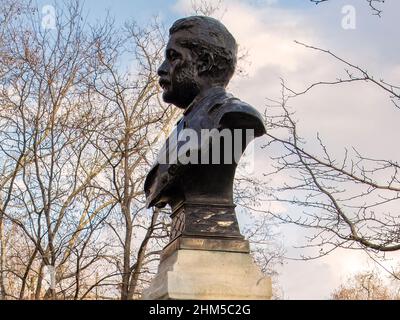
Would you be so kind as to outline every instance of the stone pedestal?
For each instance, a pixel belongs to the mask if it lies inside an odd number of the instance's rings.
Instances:
[[[157,274],[151,283],[150,287],[143,292],[142,299],[176,299],[205,300],[222,300],[271,299],[271,282],[269,278],[264,276],[254,263],[248,251],[248,242],[244,240],[222,240],[191,238],[178,238],[168,246],[164,250]]]

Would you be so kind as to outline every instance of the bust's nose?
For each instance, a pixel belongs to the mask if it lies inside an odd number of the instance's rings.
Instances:
[[[162,64],[160,66],[157,71],[157,73],[160,77],[164,76],[168,74],[167,62],[165,59]]]

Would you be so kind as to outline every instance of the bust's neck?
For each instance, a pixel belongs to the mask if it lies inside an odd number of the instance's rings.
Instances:
[[[211,97],[221,93],[223,93],[225,92],[225,88],[222,86],[213,86],[200,91],[200,92],[189,105],[185,110],[183,115],[187,115],[192,109],[194,105],[196,105],[202,101],[203,99]]]

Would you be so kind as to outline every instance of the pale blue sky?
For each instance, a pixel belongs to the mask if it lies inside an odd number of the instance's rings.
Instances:
[[[308,0],[225,0],[222,6],[228,10],[234,4],[239,3],[260,11],[269,8],[286,11],[294,15],[303,16],[314,24],[316,32],[323,30],[325,39],[329,44],[329,40],[339,45],[343,43],[364,46],[366,41],[374,41],[374,51],[378,48],[385,48],[384,44],[390,39],[396,39],[398,35],[398,28],[393,27],[393,22],[397,21],[398,14],[396,5],[396,1],[387,1],[382,19],[373,16],[367,2],[363,0],[332,0],[316,5]],[[178,0],[84,0],[89,23],[105,17],[107,9],[118,24],[130,20],[136,20],[140,25],[150,21],[152,17],[157,16],[168,26],[178,18],[182,16],[182,12],[177,9]],[[342,18],[341,9],[348,3],[357,9],[357,29],[349,31],[343,29],[339,26]],[[385,51],[386,58],[397,61],[397,50]],[[58,2],[57,0],[38,0],[39,7]],[[280,16],[270,18],[279,22]]]
[[[154,16],[161,16],[166,23],[171,22],[181,15],[173,8],[177,1],[175,0],[84,0],[85,7],[88,11],[89,22],[98,19],[100,19],[105,16],[107,9],[115,17],[117,21],[125,21],[130,19],[134,19],[140,23],[144,23]],[[307,0],[240,0],[239,2],[250,5],[254,7],[262,8],[267,6],[297,9],[308,9],[316,6]],[[56,0],[37,0],[39,7],[57,2]],[[224,5],[229,6],[229,0],[226,0]]]
[[[83,0],[88,14],[89,21],[95,21],[96,19],[100,19],[106,15],[108,9],[110,13],[118,21],[122,22],[133,19],[140,23],[145,23],[152,17],[157,15],[163,17],[166,21],[174,19],[177,15],[171,10],[176,0],[99,0]],[[51,1],[47,0],[38,0],[39,7],[56,2],[56,0]]]

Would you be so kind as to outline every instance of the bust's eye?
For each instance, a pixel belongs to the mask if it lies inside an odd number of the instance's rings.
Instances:
[[[171,61],[173,61],[179,58],[180,56],[178,52],[177,54],[177,52],[173,50],[169,50],[167,54],[168,59]]]

